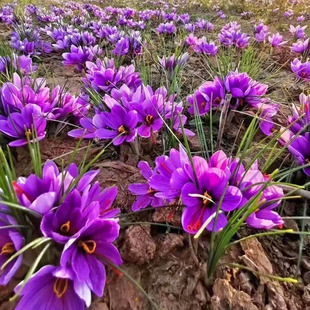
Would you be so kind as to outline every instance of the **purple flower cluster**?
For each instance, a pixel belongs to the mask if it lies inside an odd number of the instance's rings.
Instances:
[[[86,78],[82,79],[84,83],[87,88],[91,87],[93,89],[102,94],[109,93],[114,89],[119,89],[123,85],[127,85],[131,89],[135,89],[141,85],[142,81],[139,73],[135,71],[134,65],[126,66],[122,66],[118,69],[115,67],[114,60],[105,58],[103,62],[99,59],[95,62],[86,62]]]
[[[42,177],[32,174],[27,177],[20,177],[13,184],[19,203],[23,206],[41,215],[41,222],[39,228],[40,233],[45,237],[51,238],[57,245],[53,250],[53,260],[49,259],[47,264],[32,276],[21,291],[21,300],[15,309],[25,309],[37,305],[40,309],[42,304],[51,304],[58,309],[83,309],[91,305],[91,291],[99,297],[103,295],[106,277],[105,265],[111,263],[120,265],[122,260],[118,251],[113,242],[118,236],[120,227],[117,220],[113,218],[120,210],[111,208],[117,194],[117,187],[112,187],[101,190],[99,182],[94,182],[94,178],[98,175],[99,170],[89,171],[80,177],[77,165],[71,164],[65,171],[60,172],[54,162],[48,161],[43,166]],[[1,234],[0,241],[0,267],[12,255],[22,247],[24,242],[22,237],[15,229],[3,229]],[[0,285],[7,284],[21,264],[22,256],[17,256],[0,274]],[[0,227],[12,222],[12,218],[0,216]],[[18,285],[15,289],[18,293],[20,288]]]
[[[14,9],[17,4],[18,3],[13,3],[5,5],[4,6],[0,8],[0,22],[2,22],[6,24],[7,25],[11,25],[13,22],[15,17],[14,16]]]
[[[267,25],[266,25],[262,22],[258,23],[260,24],[254,26],[254,31],[255,39],[257,42],[261,42],[265,43],[265,42],[267,38],[268,33],[269,35],[269,29]]]
[[[240,29],[241,29],[241,25],[236,22],[231,22],[227,24],[221,29],[219,36],[218,34],[218,41],[223,45],[227,47],[230,46],[235,46],[241,49],[246,49],[249,45],[250,38],[246,33],[242,33]]]
[[[305,52],[309,51],[309,38],[305,40],[298,40],[297,42],[293,43],[291,48],[293,52],[301,54],[307,53]]]
[[[36,71],[37,70],[37,66],[33,65],[32,59],[28,56],[23,55],[19,56],[13,53],[11,57],[7,56],[0,56],[0,73],[7,77],[8,78],[12,78],[12,72],[14,69],[14,72],[18,72],[22,75],[28,75]]]
[[[182,114],[183,109],[182,102],[175,102],[175,95],[168,98],[166,89],[163,86],[155,91],[149,86],[142,85],[138,87],[130,89],[127,85],[123,85],[119,89],[115,88],[112,89],[110,95],[106,94],[103,98],[103,102],[109,111],[102,112],[102,109],[97,109],[95,116],[91,119],[81,118],[80,123],[83,128],[70,131],[69,135],[76,138],[84,138],[113,139],[113,144],[118,145],[124,142],[132,142],[136,139],[138,135],[145,138],[154,138],[154,135],[162,128],[164,124],[163,120],[171,123],[172,129],[178,133],[182,134],[182,127],[186,124],[187,117]],[[192,136],[193,134],[190,130],[184,129],[185,135]]]
[[[295,58],[291,63],[291,68],[294,74],[300,79],[302,79],[306,81],[310,81],[310,61],[302,62],[297,58]]]
[[[215,56],[218,52],[218,46],[212,41],[208,42],[204,36],[200,38],[195,37],[193,34],[190,34],[186,39],[186,44],[190,46],[196,53],[202,53],[208,56]]]
[[[89,61],[95,60],[98,56],[102,54],[102,50],[98,45],[89,47],[86,46],[82,47],[81,46],[77,47],[75,45],[71,45],[70,50],[70,52],[66,53],[63,54],[64,61],[63,62],[64,65],[72,66],[76,66],[78,70],[82,71],[85,67],[86,62]]]
[[[15,219],[11,216],[4,213],[0,213],[0,227],[1,231],[0,240],[0,267],[13,255],[23,247],[24,243],[24,239],[17,229],[13,228],[9,228],[8,226],[15,225],[17,224]],[[7,285],[18,270],[22,263],[23,257],[21,255],[17,257],[2,270],[0,270],[0,286],[4,286]],[[2,204],[0,210],[7,209]]]
[[[291,24],[289,30],[292,35],[297,39],[306,39],[307,37],[305,31],[307,27],[308,26],[302,26],[298,25],[295,27],[292,25]]]
[[[130,185],[129,190],[138,197],[132,207],[133,212],[150,206],[157,207],[183,202],[184,208],[182,215],[182,226],[185,231],[191,234],[196,234],[204,223],[208,222],[206,229],[212,231],[215,226],[215,232],[223,229],[227,223],[227,214],[243,207],[261,191],[262,195],[257,210],[248,217],[246,221],[251,227],[262,229],[269,229],[283,224],[283,219],[273,210],[278,206],[283,195],[283,190],[275,185],[270,185],[263,189],[263,184],[269,181],[270,177],[262,174],[255,162],[247,171],[238,158],[228,158],[222,150],[214,153],[208,162],[201,157],[193,156],[193,167],[185,151],[181,146],[179,151],[172,149],[169,156],[164,155],[156,158],[153,171],[146,162],[140,162],[139,166],[142,176],[146,179],[146,183],[139,183]],[[219,210],[217,220],[214,226],[217,210]]]
[[[278,33],[274,34],[273,34],[268,37],[268,40],[272,47],[278,47],[283,45],[287,43],[287,41],[283,41],[283,36]]]
[[[27,76],[21,78],[17,73],[13,73],[13,82],[7,82],[3,84],[0,93],[0,108],[2,113],[0,123],[0,131],[6,135],[16,140],[8,144],[11,146],[21,146],[27,144],[27,141],[33,141],[33,135],[35,130],[39,140],[44,139],[46,132],[46,120],[64,120],[71,116],[77,120],[88,113],[88,102],[82,97],[78,97],[72,96],[68,93],[63,92],[60,85],[51,90],[46,86],[46,82],[43,78],[38,78],[34,80]],[[30,70],[31,62],[26,59],[27,66],[23,67]]]
[[[44,41],[41,37],[39,29],[38,29],[32,25],[31,21],[28,20],[28,22],[21,25],[14,26],[14,31],[12,32],[11,41],[11,45],[14,50],[18,51],[23,54],[28,55],[39,55],[43,53],[51,53],[52,49],[51,43]]]
[[[176,33],[177,29],[173,22],[169,22],[165,23],[161,23],[157,28],[158,29],[156,29],[159,34],[172,34]]]
[[[251,79],[246,73],[231,72],[228,76],[223,79],[216,77],[213,81],[209,81],[202,84],[193,94],[188,97],[188,103],[190,104],[189,113],[193,115],[197,114],[202,115],[208,114],[211,109],[217,109],[223,106],[227,94],[231,94],[230,108],[235,109],[242,109],[246,107],[253,108],[261,112],[261,117],[260,128],[266,135],[270,135],[274,125],[272,121],[273,116],[277,113],[279,107],[275,104],[270,103],[270,100],[262,97],[266,94],[268,86]]]
[[[179,55],[177,58],[175,54],[171,55],[173,56],[159,58],[159,63],[164,71],[167,73],[167,76],[170,80],[174,78],[175,77],[177,72],[183,68],[188,60],[189,56],[188,52],[183,54]]]
[[[282,135],[279,142],[283,145],[288,143],[287,150],[292,154],[299,165],[305,165],[309,164],[310,158],[310,137],[308,127],[310,123],[310,97],[302,93],[301,93],[299,97],[300,106],[292,105],[292,115],[288,117],[287,125],[289,126],[289,130],[286,130]],[[306,166],[303,170],[307,176],[310,176],[310,168]]]

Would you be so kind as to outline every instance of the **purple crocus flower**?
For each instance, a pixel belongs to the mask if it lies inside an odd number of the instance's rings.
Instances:
[[[103,112],[101,115],[103,121],[107,128],[99,128],[96,132],[96,137],[100,139],[114,139],[113,142],[114,145],[119,145],[126,141],[127,142],[133,142],[137,135],[137,131],[136,127],[138,122],[138,115],[136,111],[132,111],[126,112],[125,109],[118,105],[114,105],[111,110],[111,112]]]
[[[74,235],[65,245],[61,258],[61,266],[65,268],[69,268],[73,271],[77,285],[86,284],[90,290],[94,292],[97,296],[101,297],[103,294],[106,278],[105,267],[101,260],[118,265],[122,264],[122,259],[116,247],[112,244],[118,236],[120,227],[116,220],[108,219],[98,219],[91,222]]]
[[[182,215],[182,225],[184,230],[191,234],[195,234],[208,219],[211,222],[206,227],[209,231],[213,230],[214,221],[218,206],[218,204],[222,198],[222,201],[220,211],[216,222],[215,231],[218,231],[225,227],[227,220],[226,216],[223,211],[229,212],[235,210],[239,205],[242,199],[242,195],[240,191],[237,187],[228,185],[228,180],[227,176],[223,170],[216,168],[206,168],[197,179],[198,186],[191,182],[185,184],[182,190],[182,199],[183,203],[186,207]]]
[[[270,210],[266,210],[262,209],[264,210],[259,210],[250,214],[246,221],[248,225],[254,228],[259,229],[270,229],[276,227],[281,227],[284,223],[283,219],[281,217],[277,212]]]
[[[157,28],[158,29],[156,29],[159,34],[163,34],[164,33],[168,34],[172,34],[176,33],[177,30],[176,27],[172,21],[171,22],[163,23],[160,24]]]
[[[46,123],[46,119],[42,117],[41,110],[39,106],[33,104],[29,104],[22,108],[20,113],[16,112],[10,114],[6,120],[0,120],[0,131],[6,135],[15,139],[14,141],[9,143],[10,146],[15,147],[23,146],[30,142],[34,142],[34,138],[32,134],[34,129],[36,133],[38,141],[42,140],[45,136]]]
[[[77,233],[85,226],[87,222],[96,219],[99,215],[100,207],[98,201],[95,201],[88,205],[86,210],[83,210],[82,205],[82,198],[77,190],[73,190],[72,192],[67,195],[63,203],[59,206],[55,212],[52,210],[44,215],[41,224],[41,230],[44,236],[53,238],[56,242],[65,244],[71,237]]]
[[[258,105],[258,107],[261,113],[260,116],[260,128],[263,133],[268,136],[272,134],[272,131],[274,127],[273,117],[278,113],[279,107],[279,106],[275,104],[270,104],[262,103]]]
[[[303,63],[297,58],[296,58],[292,61],[291,66],[291,68],[297,77],[303,79],[307,81],[310,81],[310,61],[305,62]]]
[[[287,124],[289,125],[289,131],[290,131],[294,134],[303,133],[303,132],[309,124],[310,122],[310,97],[302,93],[301,93],[299,97],[300,106],[298,107],[295,105],[292,106],[292,116],[290,116],[289,115]]]
[[[1,213],[0,214],[0,226],[1,231],[0,238],[0,268],[1,268],[4,263],[13,255],[22,248],[23,244],[24,244],[24,240],[20,233],[16,229],[8,228],[4,228],[6,226],[13,225],[17,224],[15,220],[11,216],[7,216]],[[22,255],[19,255],[2,270],[0,269],[0,286],[6,286],[18,270],[22,263],[23,258]],[[2,227],[5,229],[1,229]]]
[[[283,36],[278,33],[274,34],[272,34],[272,35],[268,37],[268,40],[272,47],[278,47],[283,45],[287,43],[287,41],[283,41]]]
[[[299,53],[302,54],[309,49],[309,38],[304,41],[303,40],[299,40],[295,43],[293,43],[291,48],[293,52]]]
[[[222,83],[220,79],[216,77],[213,82],[206,82],[199,87],[197,91],[195,91],[194,95],[190,95],[188,98],[189,105],[190,103],[189,113],[195,114],[195,106],[197,105],[199,115],[203,115],[209,113],[210,109],[218,107],[223,103],[225,96],[225,90]]]
[[[76,65],[78,70],[82,71],[85,67],[85,63],[92,60],[99,55],[102,54],[102,49],[97,46],[99,45],[97,45],[93,47],[85,47],[87,46],[81,47],[82,46],[77,47],[73,45],[71,45],[70,52],[68,53],[64,53],[63,56],[64,59],[63,64],[66,65],[73,66],[71,65]]]
[[[294,156],[299,165],[305,165],[309,163],[310,161],[310,133],[306,132],[304,135],[300,135],[291,142],[288,147],[289,152]],[[310,167],[307,167],[303,169],[303,170],[307,176],[310,176]]]
[[[235,108],[239,106],[242,106],[245,102],[250,104],[255,107],[261,102],[261,97],[266,93],[268,86],[253,80],[249,77],[247,73],[231,72],[226,78],[224,83],[227,92],[230,92],[233,98],[232,107]]]
[[[79,296],[75,291],[71,273],[65,269],[54,266],[48,265],[43,267],[29,279],[21,293],[21,298],[15,310],[31,309],[42,310],[48,307],[61,310],[73,309],[80,310],[84,310],[86,306],[85,301],[79,297]],[[89,302],[88,307],[90,304],[90,292],[87,294],[87,286],[84,290],[84,294],[89,296]],[[19,286],[17,286],[15,291],[19,291]]]
[[[156,197],[155,195],[157,191],[151,188],[149,184],[147,183],[134,183],[136,184],[131,184],[128,188],[128,190],[132,192],[132,194],[136,195],[138,196],[136,200],[132,206],[132,211],[137,211],[146,208],[149,204],[153,207],[163,206],[164,204],[163,199]],[[152,170],[147,162],[143,161],[139,161],[138,167],[140,170],[141,175],[142,175],[148,182],[152,176],[156,174],[156,169]]]
[[[123,56],[128,54],[129,53],[130,45],[130,41],[128,36],[121,38],[115,45],[115,47],[113,51],[113,54],[120,56]]]
[[[13,64],[14,68],[18,70],[24,75],[26,75],[36,71],[37,67],[32,64],[32,59],[28,56],[23,55],[19,56],[18,56],[15,54],[13,54]]]
[[[80,124],[83,128],[78,129],[74,129],[70,131],[69,131],[68,135],[71,137],[78,138],[78,139],[82,138],[87,139],[91,139],[95,138],[95,132],[97,128],[97,127],[94,123],[94,119],[88,118],[81,118],[80,120]]]
[[[191,33],[195,32],[195,25],[191,23],[187,23],[189,24],[185,24],[184,27],[187,32]]]
[[[213,41],[207,42],[205,37],[202,37],[195,42],[193,46],[194,51],[198,53],[203,53],[209,56],[215,56],[218,52],[218,47]]]
[[[289,30],[292,35],[297,39],[305,39],[306,37],[305,31],[307,27],[308,26],[302,26],[298,25],[295,27],[292,25],[291,24]]]
[[[156,158],[156,173],[151,176],[148,183],[151,188],[156,191],[155,196],[157,197],[171,202],[179,199],[183,185],[190,181],[191,174],[184,170],[185,165],[189,163],[189,159],[186,152],[182,146],[179,147],[180,151],[173,149],[170,150],[169,156],[164,155]]]
[[[147,99],[142,103],[138,104],[134,107],[138,114],[138,119],[141,124],[138,128],[137,130],[138,134],[142,137],[149,138],[153,133],[157,132],[162,128],[163,124],[163,122],[161,118],[160,119],[159,111],[156,109],[157,103],[156,101]]]

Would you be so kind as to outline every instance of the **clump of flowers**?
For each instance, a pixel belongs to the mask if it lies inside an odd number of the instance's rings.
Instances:
[[[160,64],[162,68],[167,74],[168,79],[171,80],[175,77],[176,77],[178,72],[184,67],[189,57],[189,53],[185,53],[180,55],[177,58],[175,54],[174,54],[168,57],[165,57],[159,58],[159,64]]]
[[[13,23],[14,19],[14,9],[17,4],[17,3],[12,2],[14,3],[4,5],[0,10],[0,22],[2,22],[6,24],[6,25],[10,25]]]
[[[249,44],[250,38],[246,33],[242,33],[241,30],[241,25],[236,22],[232,22],[227,24],[221,29],[219,36],[218,34],[218,39],[221,44],[227,47],[229,46],[233,46],[233,45],[239,48],[243,49],[247,48]]]
[[[295,27],[292,25],[291,24],[289,30],[292,35],[297,39],[305,39],[307,37],[305,31],[307,27],[308,26],[302,26],[298,25]]]
[[[240,110],[248,107],[261,112],[261,120],[260,125],[261,129],[265,134],[270,135],[273,127],[272,117],[278,112],[278,105],[271,103],[269,99],[262,97],[266,94],[268,86],[258,82],[250,78],[247,73],[232,72],[223,79],[216,77],[213,81],[209,81],[202,84],[193,94],[188,97],[188,103],[190,104],[189,111],[192,115],[198,114],[200,115],[204,115],[209,113],[211,109],[222,109],[228,94],[231,95],[229,106],[232,109]]]
[[[77,121],[83,116],[87,115],[89,107],[85,97],[76,97],[62,90],[60,86],[57,86],[52,90],[46,86],[46,80],[41,78],[33,79],[28,76],[20,77],[17,73],[13,73],[13,82],[7,82],[3,84],[0,93],[1,126],[0,131],[6,135],[14,139],[9,145],[14,146],[19,146],[27,144],[28,139],[33,140],[32,134],[34,129],[37,132],[39,140],[45,137],[46,120],[66,120],[70,117],[73,121]],[[29,67],[30,63],[26,61],[25,71]]]
[[[52,50],[51,44],[49,42],[45,42],[41,37],[39,29],[34,27],[31,22],[20,25],[16,25],[12,33],[11,40],[11,45],[13,49],[25,55],[39,55],[43,53],[50,53]]]
[[[61,172],[53,161],[46,161],[40,174],[32,174],[26,177],[21,177],[16,180],[11,180],[11,175],[2,177],[1,186],[10,181],[1,193],[0,218],[1,235],[0,244],[1,253],[0,268],[0,285],[6,285],[12,279],[23,263],[25,251],[32,258],[34,270],[15,289],[16,294],[22,296],[16,309],[27,309],[34,306],[41,308],[49,302],[50,307],[61,309],[84,309],[91,305],[91,293],[101,297],[104,291],[106,275],[106,264],[120,265],[122,261],[121,257],[113,242],[118,236],[120,228],[118,222],[114,217],[120,210],[111,208],[117,194],[117,187],[112,187],[101,190],[99,182],[94,182],[94,178],[98,175],[99,170],[80,171],[74,163]],[[8,197],[12,197],[15,205],[18,204],[27,211],[21,211],[6,205]],[[42,259],[44,255],[44,264]]]
[[[299,106],[292,105],[292,115],[288,117],[287,125],[289,129],[284,132],[281,137],[279,141],[282,145],[287,144],[288,151],[292,154],[299,165],[308,165],[310,158],[310,138],[309,131],[308,127],[310,123],[310,97],[302,93],[301,93],[299,97]],[[302,169],[306,175],[310,176],[310,167],[306,167]]]
[[[151,206],[156,207],[174,204],[184,205],[181,222],[184,230],[191,234],[196,234],[204,223],[208,222],[206,229],[210,231],[219,231],[226,226],[229,216],[233,211],[244,208],[249,201],[260,192],[261,196],[257,210],[248,216],[246,222],[252,227],[260,229],[270,229],[282,225],[283,221],[278,213],[274,210],[278,207],[283,196],[283,191],[279,186],[271,185],[264,188],[263,184],[270,181],[270,176],[263,175],[256,162],[247,170],[238,158],[227,157],[223,151],[215,152],[207,162],[203,157],[194,156],[191,163],[185,150],[181,146],[179,151],[173,148],[168,156],[164,155],[159,157],[155,160],[155,167],[153,171],[146,162],[140,162],[139,166],[142,176],[146,179],[146,183],[137,183],[129,186],[129,190],[138,197],[132,207],[133,212]]]
[[[126,85],[121,86],[119,89],[115,88],[111,90],[111,93],[104,96],[102,104],[97,107],[95,116],[91,119],[82,118],[80,122],[83,129],[75,129],[69,132],[69,135],[76,138],[86,138],[113,139],[113,144],[118,145],[124,142],[132,142],[136,139],[138,135],[145,138],[151,138],[154,143],[156,134],[160,131],[166,121],[176,133],[182,134],[182,128],[186,123],[187,117],[182,114],[183,110],[182,102],[175,101],[175,96],[167,97],[167,91],[163,86],[155,91],[149,86],[141,85],[135,89],[131,89]],[[184,129],[185,134],[190,136],[194,135],[190,130]]]
[[[169,35],[176,33],[177,29],[173,22],[171,21],[172,22],[162,23],[156,28],[158,29],[156,29],[159,34],[171,34]]]
[[[267,38],[268,32],[269,34],[269,29],[267,25],[266,25],[262,22],[258,23],[260,24],[254,26],[254,30],[255,40],[258,42],[265,42]]]
[[[126,66],[122,66],[117,69],[114,64],[114,60],[105,58],[103,62],[99,59],[95,62],[86,62],[86,78],[82,79],[86,87],[87,88],[91,87],[92,88],[102,95],[110,92],[114,89],[118,89],[124,84],[131,88],[135,89],[141,85],[142,81],[139,73],[135,71],[134,65]]]
[[[70,52],[66,53],[63,54],[64,61],[63,62],[64,65],[72,66],[76,66],[77,70],[81,71],[86,68],[85,67],[87,61],[91,61],[96,59],[98,56],[102,54],[102,50],[98,45],[94,46],[86,47],[88,46],[79,46],[71,45],[70,50]]]
[[[291,68],[294,74],[300,79],[302,79],[306,81],[310,81],[310,61],[303,62],[301,61],[297,58],[295,58],[291,63]]]

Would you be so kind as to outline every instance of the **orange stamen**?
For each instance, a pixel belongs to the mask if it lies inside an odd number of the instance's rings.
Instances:
[[[54,283],[53,290],[57,297],[59,298],[63,297],[63,296],[66,292],[68,288],[69,280],[67,279],[59,278],[58,277]]]
[[[121,134],[123,134],[127,133],[127,132],[124,126],[122,125],[118,128],[118,132]]]
[[[151,115],[147,115],[146,118],[146,122],[149,126],[150,125],[153,123],[154,119],[155,118]]]
[[[71,225],[70,221],[67,221],[67,222],[61,225],[60,230],[62,233],[68,233],[70,231]]]
[[[203,203],[204,207],[208,207],[207,206],[210,201],[209,199],[211,199],[212,201],[212,197],[206,192],[204,193],[204,197],[209,198],[207,199],[203,199]]]
[[[2,247],[0,255],[11,254],[13,254],[15,252],[15,248],[13,243],[12,242],[8,242],[10,243],[7,243]]]
[[[96,248],[96,242],[92,240],[89,240],[85,241],[81,241],[79,242],[79,246],[83,248],[85,252],[89,254],[93,254],[95,252]]]

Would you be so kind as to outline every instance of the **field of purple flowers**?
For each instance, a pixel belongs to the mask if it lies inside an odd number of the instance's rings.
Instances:
[[[45,2],[14,0],[0,5],[0,310],[82,310],[86,309],[101,310],[205,310],[289,310],[310,309],[310,157],[310,27],[310,2],[301,0],[175,1],[68,1],[56,0]]]

